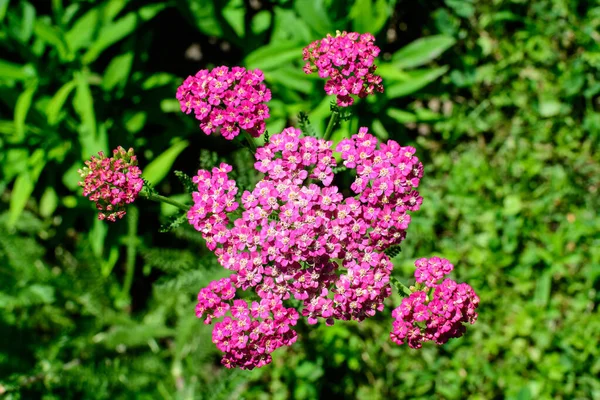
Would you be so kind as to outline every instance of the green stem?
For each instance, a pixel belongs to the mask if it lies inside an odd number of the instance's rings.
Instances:
[[[325,132],[323,136],[323,139],[327,141],[331,136],[336,125],[339,119],[339,112],[337,111],[333,111],[329,121]]]
[[[401,283],[398,279],[393,276],[390,276],[390,281],[392,284],[396,289],[400,295],[404,297],[408,296],[413,293],[412,292],[408,287]]]
[[[139,195],[149,200],[159,202],[166,203],[174,206],[184,211],[188,211],[191,207],[177,201],[161,195],[149,193],[142,191]]]
[[[256,143],[255,143],[254,139],[247,131],[242,129],[243,130],[241,130],[245,138],[248,143],[253,154],[256,153],[257,147]]]
[[[128,229],[126,251],[126,272],[122,290],[122,294],[125,299],[128,296],[132,285],[135,272],[135,265],[137,249],[137,235],[139,216],[138,208],[132,205],[128,207]]]

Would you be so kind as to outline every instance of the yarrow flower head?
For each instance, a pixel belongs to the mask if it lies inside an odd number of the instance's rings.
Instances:
[[[432,341],[439,345],[446,343],[451,338],[461,337],[465,331],[464,323],[473,324],[477,318],[476,309],[479,303],[479,299],[470,285],[464,283],[458,284],[450,279],[445,279],[442,283],[437,283],[454,268],[448,260],[434,257],[430,259],[418,259],[415,264],[417,268],[415,275],[418,284],[425,286],[422,290],[417,290],[402,300],[401,305],[392,312],[394,320],[393,329],[390,335],[392,341],[400,345],[406,343],[412,348],[420,348],[424,342]]]
[[[235,198],[237,187],[228,177],[231,167],[225,164],[210,171],[200,170],[194,180],[199,190],[193,193],[194,205],[188,214],[189,222],[203,234],[209,248],[215,252],[221,265],[234,272],[229,281],[236,289],[253,289],[264,302],[281,301],[293,298],[302,302],[301,313],[310,325],[322,320],[330,326],[336,320],[363,320],[384,309],[383,300],[391,295],[390,276],[393,266],[384,250],[404,240],[410,220],[409,212],[418,210],[422,201],[416,189],[422,175],[422,165],[414,155],[414,148],[401,146],[395,142],[381,143],[364,128],[337,146],[347,167],[355,170],[355,182],[351,188],[355,195],[345,196],[337,186],[332,185],[336,163],[332,148],[332,142],[312,137],[301,137],[299,129],[287,128],[281,134],[273,135],[265,146],[257,149],[255,169],[265,174],[252,191],[243,191],[239,204]],[[210,294],[211,304],[199,302],[203,317],[209,320],[222,313],[214,308],[219,301]]]
[[[142,188],[144,183],[141,177],[141,171],[137,164],[137,159],[132,148],[127,151],[120,146],[113,151],[113,157],[106,157],[103,152],[99,152],[99,157],[92,156],[90,160],[85,162],[86,167],[78,171],[83,180],[79,185],[83,187],[83,194],[96,204],[99,213],[98,217],[101,221],[105,219],[114,222],[117,218],[121,218],[126,214],[125,205],[134,202]]]
[[[265,121],[269,116],[269,109],[266,104],[271,98],[271,93],[262,82],[264,81],[264,73],[259,70],[247,70],[241,67],[234,67],[230,70],[227,66],[221,66],[210,70],[200,70],[193,76],[189,76],[178,89],[176,96],[180,103],[182,111],[188,114],[193,111],[195,116],[200,122],[200,127],[204,133],[208,135],[218,132],[226,139],[231,140],[239,134],[242,128],[254,137],[258,137],[265,132]]]
[[[303,50],[303,60],[307,61],[304,68],[305,74],[310,74],[316,71],[321,78],[327,78],[324,89],[328,95],[336,94],[337,106],[344,107],[352,105],[354,101],[353,95],[363,98],[375,92],[383,92],[382,78],[375,74],[376,66],[373,62],[381,50],[374,43],[375,38],[369,33],[361,34],[354,32],[349,33],[337,31],[336,36],[327,35],[327,37],[312,43]]]

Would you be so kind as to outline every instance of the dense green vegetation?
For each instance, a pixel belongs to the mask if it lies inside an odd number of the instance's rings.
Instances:
[[[209,399],[420,398],[600,399],[600,312],[600,216],[600,7],[583,0],[406,1],[382,0],[174,1],[169,3],[119,0],[33,2],[0,0],[0,383],[0,397],[15,399],[122,398]],[[255,371],[231,371],[221,367],[208,328],[194,316],[195,295],[208,281],[225,275],[194,230],[183,225],[167,233],[159,232],[176,210],[140,200],[129,209],[127,218],[111,225],[96,220],[92,204],[80,195],[77,171],[91,154],[121,145],[136,148],[145,177],[162,192],[182,201],[186,191],[172,170],[195,171],[224,159],[234,165],[240,182],[254,181],[248,152],[240,145],[204,135],[192,119],[181,115],[174,94],[182,79],[200,69],[224,64],[263,69],[272,92],[270,133],[297,122],[297,114],[305,110],[316,129],[323,130],[331,99],[322,100],[322,80],[302,74],[301,48],[335,30],[371,31],[382,49],[380,69],[387,92],[355,106],[354,116],[333,135],[336,141],[365,125],[379,136],[415,146],[426,170],[421,189],[424,205],[414,218],[401,252],[394,260],[399,278],[411,275],[414,258],[442,255],[456,264],[455,279],[471,283],[481,298],[479,319],[462,338],[416,350],[396,346],[388,339],[392,321],[388,311],[363,323],[338,323],[333,327],[299,325],[300,341],[290,348],[276,351],[273,364]],[[399,305],[400,297],[392,296],[388,309]]]

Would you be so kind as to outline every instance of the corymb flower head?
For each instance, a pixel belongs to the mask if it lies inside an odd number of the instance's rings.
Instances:
[[[178,89],[176,96],[180,103],[182,111],[188,114],[193,111],[195,116],[200,122],[200,127],[206,135],[219,132],[226,139],[231,140],[239,134],[241,129],[246,130],[252,137],[258,137],[265,132],[265,121],[269,116],[269,109],[266,104],[271,98],[271,93],[262,82],[264,81],[264,73],[259,70],[247,70],[241,67],[234,67],[230,69],[226,65],[209,70],[200,70],[193,76],[189,76]]]
[[[307,61],[304,68],[305,73],[309,74],[317,71],[320,77],[327,79],[324,89],[328,95],[336,94],[338,106],[343,107],[352,105],[354,101],[353,95],[363,98],[375,92],[383,92],[382,78],[374,73],[375,69],[374,60],[378,55],[380,50],[374,43],[375,38],[369,33],[361,34],[354,32],[349,33],[337,31],[336,36],[327,35],[327,37],[312,43],[303,50],[303,60]]]
[[[415,273],[417,284],[423,288],[417,290],[402,300],[401,305],[392,312],[394,320],[393,329],[390,335],[392,341],[400,345],[406,343],[412,348],[420,348],[423,342],[432,341],[439,345],[446,343],[450,339],[462,336],[465,331],[464,323],[473,324],[477,318],[476,308],[479,304],[479,298],[470,285],[463,283],[459,284],[449,278],[440,283],[436,283],[452,271],[453,267],[448,260],[434,257],[429,259],[420,259],[415,262],[417,269]]]
[[[96,203],[100,220],[106,219],[113,222],[118,218],[122,218],[125,214],[125,205],[134,202],[143,186],[143,181],[141,177],[141,171],[137,165],[137,159],[132,148],[127,151],[120,146],[113,151],[113,157],[106,157],[103,152],[99,152],[99,157],[92,156],[90,160],[85,162],[86,167],[78,171],[83,180],[79,185],[83,187],[83,194]]]
[[[227,301],[221,301],[226,290],[228,296],[234,289],[253,290],[262,300],[256,304],[257,315],[271,324],[282,324],[284,337],[267,335],[270,351],[295,339],[286,329],[289,323],[274,316],[271,323],[268,310],[279,309],[281,302],[293,298],[302,303],[299,315],[306,317],[308,324],[315,324],[320,320],[331,326],[335,320],[364,320],[383,310],[383,301],[391,295],[390,276],[393,266],[385,250],[404,241],[410,220],[410,212],[419,210],[422,199],[416,190],[422,175],[422,166],[412,147],[405,147],[392,140],[382,144],[364,128],[339,144],[336,149],[355,179],[351,187],[354,195],[344,191],[334,184],[334,170],[337,164],[331,141],[302,135],[299,129],[291,127],[271,136],[266,145],[258,149],[255,155],[255,169],[265,175],[252,190],[243,191],[240,201],[236,201],[237,185],[228,176],[232,169],[228,164],[222,164],[211,172],[201,169],[193,180],[199,190],[193,193],[194,204],[188,214],[188,220],[203,236],[223,267],[234,272],[221,289],[202,289],[196,313],[208,322],[223,315],[232,305]],[[214,333],[215,342],[224,353],[224,363],[229,366],[259,366],[269,362],[271,358],[247,352],[255,346],[261,350],[261,339],[255,339],[244,331],[236,332],[219,324],[222,333]],[[239,347],[235,347],[230,340],[235,337]],[[265,321],[251,323],[264,325]]]

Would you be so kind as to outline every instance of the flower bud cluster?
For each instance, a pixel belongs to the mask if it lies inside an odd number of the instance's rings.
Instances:
[[[79,184],[83,189],[83,195],[88,197],[92,201],[96,203],[96,207],[99,211],[98,218],[102,220],[107,220],[113,222],[118,218],[122,218],[125,214],[125,205],[134,202],[142,188],[144,183],[141,177],[141,171],[137,165],[137,159],[132,148],[127,151],[120,146],[112,152],[113,157],[106,157],[103,152],[99,152],[99,157],[92,156],[90,160],[85,162],[86,166],[78,171],[83,180]]]

